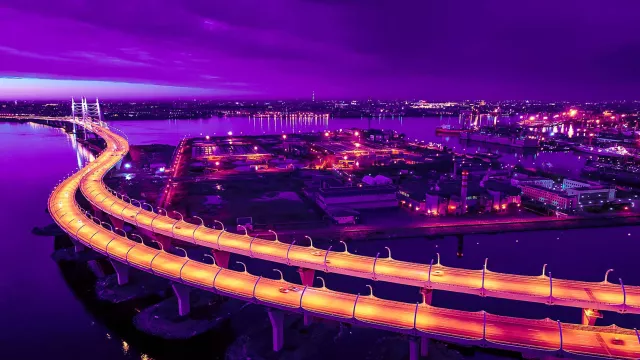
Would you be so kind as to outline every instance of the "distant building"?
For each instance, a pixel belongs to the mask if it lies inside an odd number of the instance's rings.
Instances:
[[[554,186],[555,182],[551,179],[543,177],[537,177],[529,176],[521,174],[517,174],[511,179],[511,183],[513,186],[530,185],[535,185],[550,189]]]
[[[354,210],[355,209],[367,209],[393,207],[397,206],[396,190],[395,186],[385,185],[383,186],[343,187],[329,188],[320,188],[316,194],[316,201],[319,206],[326,211],[327,209],[337,207]]]
[[[570,195],[563,191],[554,190],[543,186],[532,184],[526,184],[520,186],[524,195],[536,201],[538,201],[548,205],[551,205],[559,209],[573,209],[578,207],[578,202],[576,196]]]

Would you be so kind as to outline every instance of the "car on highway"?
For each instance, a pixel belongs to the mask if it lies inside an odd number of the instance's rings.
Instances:
[[[615,345],[624,345],[624,341],[618,337],[616,336],[617,337],[613,337],[615,338],[611,340],[611,343]]]
[[[294,285],[289,285],[291,286],[284,286],[279,288],[278,290],[282,293],[297,292],[301,290],[300,288]]]

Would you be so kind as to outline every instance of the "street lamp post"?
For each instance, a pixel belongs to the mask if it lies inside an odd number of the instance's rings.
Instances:
[[[208,254],[204,254],[205,257],[208,257],[212,259],[213,263],[210,265],[214,266],[216,265],[215,260],[215,259],[212,255]]]
[[[322,277],[317,277],[318,279],[322,281],[322,288],[326,288],[326,284],[324,278]]]
[[[305,238],[309,239],[310,243],[310,247],[313,248],[314,248],[312,238],[308,236],[305,236]]]
[[[113,228],[110,224],[105,222],[101,222],[101,224],[104,228],[104,225],[108,225],[111,232],[112,231],[113,233]]]
[[[160,248],[161,251],[164,251],[164,247],[163,247],[162,243],[161,243],[156,240],[151,240],[151,242],[156,243],[157,243]]]
[[[187,251],[183,248],[181,247],[175,246],[175,248],[180,250],[184,252],[184,257],[189,258],[188,255]]]
[[[388,259],[392,259],[391,252],[390,248],[385,246],[385,248],[388,252]]]
[[[326,272],[328,273],[327,258],[332,248],[332,244],[327,250],[325,254],[325,255],[323,263],[324,263],[325,271]]]
[[[246,227],[242,225],[237,225],[237,226],[242,228],[245,232],[245,236],[248,236],[248,231]]]
[[[175,222],[172,226],[172,237],[176,238],[175,237],[174,229],[177,223],[181,221],[183,221],[183,215],[176,211],[172,211],[172,213],[175,213],[179,215],[180,217],[180,219]]]
[[[608,275],[609,273],[614,271],[614,269],[608,269],[605,274],[604,281],[605,283],[608,282]]]
[[[132,239],[134,237],[136,237],[140,239],[140,243],[144,243],[144,242],[141,236],[137,234],[132,233],[131,235]]]
[[[344,252],[347,253],[348,253],[348,249],[347,245],[344,241],[340,240],[339,242],[343,244],[345,249]]]
[[[291,248],[296,242],[296,240],[294,240],[289,246],[286,254],[287,264],[290,265],[291,265],[289,258],[289,252]]]
[[[278,269],[271,269],[275,272],[278,272],[280,276],[279,282],[280,281],[284,281],[284,279],[282,271]]]
[[[366,287],[368,287],[370,291],[370,295],[368,296],[373,297],[374,297],[373,293],[373,289],[371,285],[367,284]]]
[[[226,230],[225,229],[224,224],[221,222],[217,220],[214,220],[214,223],[220,224],[222,231]]]
[[[244,269],[243,272],[246,273],[247,273],[247,268],[245,263],[244,262],[236,261],[237,264],[243,265]]]
[[[376,280],[375,268],[376,268],[377,261],[379,257],[380,253],[378,252],[376,255],[376,256],[373,263],[372,274],[372,279],[375,280]]]
[[[275,236],[275,242],[279,242],[278,240],[278,236],[276,232],[270,229],[269,231],[268,229],[268,232],[273,233]]]
[[[144,207],[144,205],[148,205],[151,212],[154,212],[153,207],[153,206],[145,202],[145,203],[142,204],[142,207]]]
[[[201,218],[197,216],[193,216],[193,218],[195,218],[199,219],[201,223],[195,228],[192,234],[193,239],[193,243],[196,244],[195,234],[199,227],[204,225],[204,220]]]

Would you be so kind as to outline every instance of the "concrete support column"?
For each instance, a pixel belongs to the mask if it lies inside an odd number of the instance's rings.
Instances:
[[[105,219],[104,212],[100,209],[94,205],[92,203],[91,208],[92,206],[93,216],[97,218],[101,221],[104,221]]]
[[[116,273],[118,282],[118,285],[124,285],[128,283],[129,281],[129,275],[130,267],[127,265],[118,261],[111,259],[109,260],[113,267]]]
[[[312,269],[300,268],[296,271],[299,273],[301,279],[302,285],[307,286],[313,286],[315,270]]]
[[[419,347],[420,344],[418,339],[410,336],[409,341],[409,359],[412,360],[419,360],[419,356],[420,352]]]
[[[423,296],[423,297],[425,304],[430,305],[431,305],[432,301],[433,294],[433,290],[432,289],[428,289],[422,288],[420,291]]]
[[[178,301],[178,308],[180,316],[187,316],[190,312],[190,289],[189,287],[179,283],[172,283],[172,287]]]
[[[161,234],[154,234],[153,239],[162,245],[162,249],[166,251],[168,251],[173,248],[173,245],[172,238]]]
[[[423,357],[427,357],[429,352],[429,338],[424,336],[420,338],[420,355]]]
[[[276,352],[280,351],[283,347],[284,343],[284,314],[282,311],[269,308],[267,311],[269,316],[270,321],[272,325],[273,343],[273,351]]]
[[[74,249],[76,253],[77,253],[81,252],[85,250],[85,245],[80,242],[81,241],[76,240],[72,240],[72,241],[74,245]]]
[[[230,253],[225,251],[217,250],[213,249],[212,252],[214,258],[216,262],[216,265],[222,268],[228,269],[229,263]]]
[[[114,228],[116,228],[123,229],[124,225],[124,220],[117,218],[111,215],[108,215],[110,221]]]
[[[598,318],[602,318],[603,316],[598,310],[594,309],[583,309],[582,312],[582,325],[585,325],[594,326]]]

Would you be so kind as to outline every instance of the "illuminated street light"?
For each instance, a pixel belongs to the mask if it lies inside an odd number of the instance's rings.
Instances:
[[[160,248],[161,251],[165,251],[164,250],[162,243],[161,243],[156,240],[153,240],[152,238],[151,242],[156,243],[157,243]]]
[[[212,259],[213,263],[210,265],[214,266],[216,265],[215,260],[215,259],[212,255],[208,254],[204,254],[205,257],[208,257]]]
[[[242,272],[247,273],[247,268],[245,263],[238,261],[235,262],[238,264],[243,265],[244,269],[244,271]]]
[[[123,229],[115,228],[114,231],[117,235],[118,230],[122,231],[124,235],[124,237],[128,239],[127,234]]]
[[[185,249],[181,247],[175,246],[175,250],[176,249],[180,250],[184,252],[184,257],[188,258],[188,254],[186,250]]]
[[[370,292],[369,296],[372,297],[374,297],[373,293],[373,289],[371,285],[367,284],[366,287],[368,287],[370,291]]]
[[[609,273],[614,271],[614,269],[608,269],[605,274],[604,282],[608,282],[608,277]]]
[[[104,225],[108,225],[111,232],[112,231],[113,233],[113,228],[110,224],[105,222],[101,222],[101,224],[104,228]]]
[[[340,240],[339,242],[343,244],[345,248],[344,252],[347,253],[348,253],[348,249],[347,245],[344,241]]]
[[[275,272],[278,272],[280,274],[280,278],[279,281],[284,281],[284,279],[282,271],[278,269],[271,269]]]
[[[214,220],[214,223],[220,224],[222,230],[224,231],[225,229],[224,224],[221,222],[217,220]]]
[[[314,248],[312,238],[308,236],[305,236],[305,238],[309,239],[310,243],[310,247],[313,248]]]

